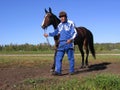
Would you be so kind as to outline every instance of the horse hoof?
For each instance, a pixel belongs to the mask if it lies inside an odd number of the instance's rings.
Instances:
[[[54,69],[51,69],[50,72],[54,72]]]
[[[80,69],[84,69],[85,67],[86,66],[81,66]]]
[[[86,68],[89,68],[89,65],[86,65]]]
[[[83,65],[85,66],[81,66],[80,69],[88,68],[88,65]]]

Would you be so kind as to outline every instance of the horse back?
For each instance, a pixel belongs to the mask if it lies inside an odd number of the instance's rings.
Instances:
[[[93,41],[93,36],[91,32],[91,31],[84,27],[76,27],[77,35],[75,39],[75,44],[82,43],[85,41],[83,40],[87,40],[92,39]]]
[[[77,33],[80,35],[85,36],[91,34],[92,35],[91,31],[84,27],[76,27]]]

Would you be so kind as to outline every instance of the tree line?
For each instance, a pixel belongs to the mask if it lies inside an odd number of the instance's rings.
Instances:
[[[35,45],[26,43],[26,44],[17,45],[17,44],[4,45],[0,45],[0,51],[42,51],[49,50],[50,49],[48,44],[47,43],[39,44]]]
[[[2,45],[0,45],[0,51],[46,51],[51,49],[49,45],[47,43],[43,43],[35,45],[26,43],[26,44],[17,45],[17,44]],[[120,43],[95,43],[94,46],[96,51],[107,51],[116,50],[120,50]],[[75,45],[75,50],[78,50],[79,51],[78,47],[76,46]],[[50,46],[53,48],[54,48],[54,46]]]

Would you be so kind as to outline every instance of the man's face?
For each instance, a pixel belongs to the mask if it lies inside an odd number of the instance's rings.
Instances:
[[[64,16],[62,17],[60,17],[60,19],[62,23],[66,22],[67,18]]]

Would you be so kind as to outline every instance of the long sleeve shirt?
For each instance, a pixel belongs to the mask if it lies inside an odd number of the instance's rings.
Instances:
[[[61,41],[70,39],[73,40],[76,36],[77,34],[74,23],[72,21],[68,20],[66,20],[68,21],[64,23],[60,23],[55,31],[51,33],[49,33],[49,36],[53,36],[52,37],[56,35],[60,34],[60,39],[59,40]]]
[[[75,26],[73,22],[69,20],[66,21],[68,22],[62,23],[63,22],[60,23],[55,31],[51,33],[49,33],[49,36],[53,36],[52,37],[56,35],[60,34],[59,42],[60,40],[60,42],[70,40],[68,39],[74,40],[77,34],[77,32],[75,28]],[[73,45],[70,45],[70,47],[73,47]]]

